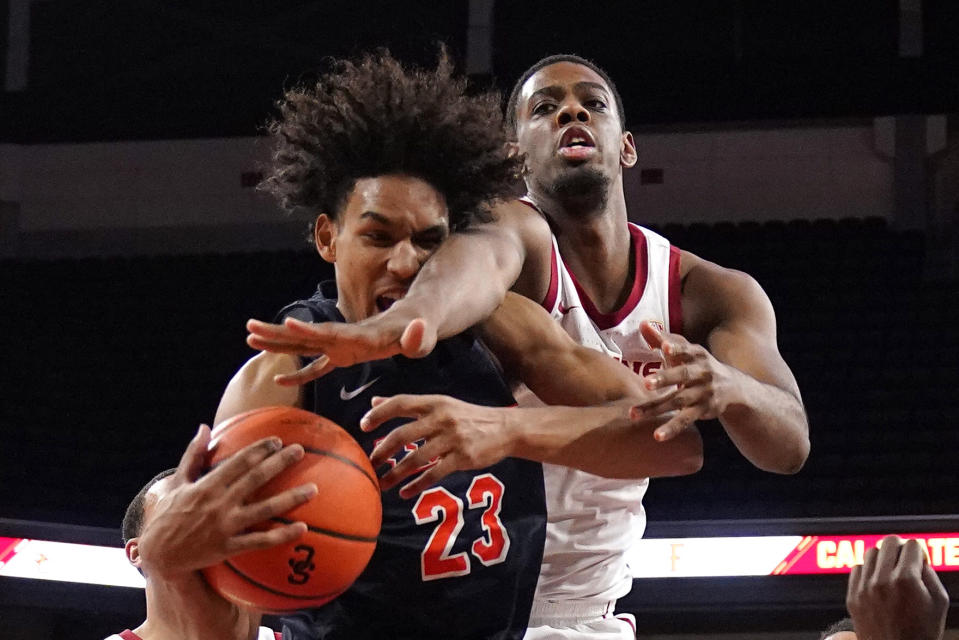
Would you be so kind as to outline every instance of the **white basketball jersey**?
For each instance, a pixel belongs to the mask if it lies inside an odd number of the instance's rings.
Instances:
[[[642,500],[649,481],[607,479],[581,471],[544,463],[547,509],[547,534],[542,567],[536,592],[536,602],[542,606],[553,602],[593,600],[608,601],[624,596],[632,586],[631,573],[626,563],[627,552],[642,536],[646,523]],[[550,285],[542,304],[578,343],[606,353],[628,366],[638,375],[644,376],[662,367],[661,356],[647,345],[640,333],[640,321],[648,320],[668,331],[681,332],[679,250],[655,232],[629,223],[632,249],[635,253],[635,277],[631,293],[620,309],[608,314],[600,313],[562,261],[555,236],[552,240],[552,259]],[[543,403],[523,386],[515,395],[520,406],[538,406]]]

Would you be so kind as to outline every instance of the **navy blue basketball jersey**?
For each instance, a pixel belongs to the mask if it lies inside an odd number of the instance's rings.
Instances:
[[[488,468],[452,474],[413,499],[401,499],[396,488],[383,493],[383,523],[376,550],[366,570],[346,593],[326,606],[284,619],[286,638],[332,640],[374,638],[488,638],[520,640],[525,632],[542,558],[545,534],[545,502],[542,466],[532,461],[508,458]],[[368,454],[378,441],[407,420],[394,420],[367,434],[358,428],[359,419],[371,408],[370,397],[407,393],[448,395],[471,403],[490,406],[509,406],[515,404],[508,387],[483,345],[467,333],[438,343],[431,355],[422,359],[392,358],[334,370],[305,388],[305,407],[336,422],[354,436]],[[307,321],[344,321],[335,306],[335,284],[325,281],[313,298],[287,306],[279,315]]]

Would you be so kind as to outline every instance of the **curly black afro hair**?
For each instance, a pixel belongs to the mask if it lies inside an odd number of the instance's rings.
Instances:
[[[461,229],[474,220],[490,221],[489,203],[513,194],[523,159],[508,156],[499,95],[492,91],[468,97],[466,78],[453,76],[453,63],[442,49],[435,69],[406,68],[383,49],[354,61],[340,60],[313,86],[289,89],[276,104],[282,116],[267,125],[274,142],[271,168],[260,187],[276,196],[284,209],[291,210],[302,207],[314,214],[325,213],[335,218],[357,179],[392,174],[408,174],[426,181],[445,196],[452,229]]]

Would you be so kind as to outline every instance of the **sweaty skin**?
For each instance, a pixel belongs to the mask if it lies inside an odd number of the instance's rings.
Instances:
[[[539,69],[524,85],[517,105],[517,150],[526,154],[528,192],[551,221],[516,201],[501,203],[495,210],[496,222],[453,235],[424,265],[405,296],[385,312],[347,327],[289,321],[284,325],[250,324],[248,343],[255,348],[284,353],[321,356],[316,363],[277,380],[282,384],[302,384],[332,368],[401,353],[412,357],[430,351],[437,338],[448,337],[485,319],[502,301],[508,288],[537,301],[543,299],[549,283],[551,230],[556,236],[561,256],[602,313],[618,308],[629,293],[633,272],[621,171],[637,161],[632,135],[624,130],[612,105],[611,91],[597,73],[577,63],[561,62]],[[671,439],[700,419],[718,418],[741,453],[761,470],[793,474],[802,467],[809,453],[808,425],[798,386],[777,347],[775,315],[767,295],[751,276],[715,264],[685,251],[681,255],[683,334],[658,335],[651,325],[643,329],[644,338],[664,353],[665,367],[645,380],[647,388],[667,391],[668,398],[640,404],[636,416],[671,416],[658,432],[659,439]],[[605,187],[591,198],[568,195],[555,187],[591,174],[605,177]],[[594,150],[572,156],[563,150],[564,135],[574,129],[590,138]]]
[[[657,442],[653,434],[668,418],[633,419],[631,412],[638,402],[656,397],[640,385],[640,379],[613,359],[575,343],[540,306],[519,295],[510,294],[481,328],[483,338],[510,376],[525,383],[546,402],[567,405],[536,408],[481,407],[443,396],[400,395],[387,399],[375,398],[373,407],[360,423],[367,432],[396,417],[415,419],[389,433],[371,455],[374,468],[409,443],[425,437],[426,443],[401,461],[380,480],[384,491],[413,475],[435,457],[440,461],[401,488],[402,497],[412,497],[454,471],[487,467],[508,456],[558,464],[613,478],[638,478],[682,475],[697,472],[702,466],[702,442],[697,429],[689,429],[668,442]],[[299,388],[274,385],[273,376],[295,370],[300,365],[296,356],[263,352],[247,362],[229,383],[216,416],[218,421],[249,409],[276,404],[301,405]]]

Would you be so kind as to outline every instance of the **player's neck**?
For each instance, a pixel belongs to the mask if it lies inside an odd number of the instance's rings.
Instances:
[[[179,585],[175,588],[166,588],[162,585],[148,584],[146,591],[147,617],[143,624],[132,631],[143,640],[179,640],[183,638],[202,638],[206,640],[254,640],[262,618],[260,614],[238,608],[215,594],[198,573],[190,577],[188,585]]]
[[[599,310],[607,313],[620,307],[632,289],[633,262],[630,235],[628,231],[625,199],[620,175],[613,183],[608,197],[600,211],[588,216],[568,215],[568,211],[559,206],[555,212],[544,204],[544,208],[553,222],[562,259]]]

